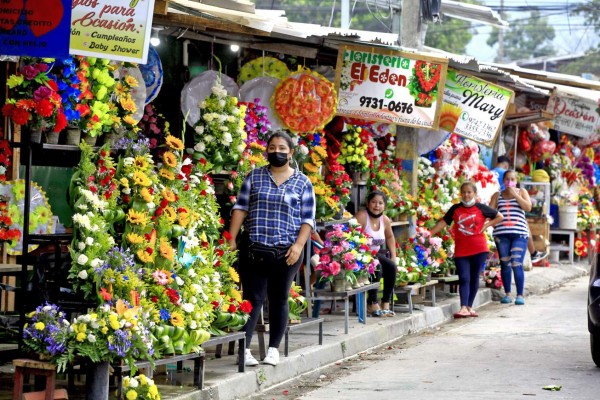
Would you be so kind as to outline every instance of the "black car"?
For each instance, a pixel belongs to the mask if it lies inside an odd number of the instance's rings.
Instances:
[[[590,271],[590,277],[588,295],[588,329],[590,333],[590,342],[592,358],[596,366],[600,367],[600,268],[599,257],[595,256]]]

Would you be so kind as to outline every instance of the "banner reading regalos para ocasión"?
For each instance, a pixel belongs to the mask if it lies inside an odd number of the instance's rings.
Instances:
[[[147,60],[148,50],[148,44],[151,33],[154,0],[73,0],[72,5],[70,54],[105,58],[114,60],[134,62],[145,64]]]
[[[439,124],[440,128],[447,131],[475,141],[491,147],[501,128],[506,114],[506,110],[514,95],[513,91],[485,81],[471,75],[452,69],[448,69]]]
[[[350,117],[389,122],[396,124],[437,130],[438,120],[448,61],[444,59],[420,54],[403,52],[372,47],[354,46],[343,46],[339,49],[336,71],[336,86],[338,90],[338,105],[337,114]]]

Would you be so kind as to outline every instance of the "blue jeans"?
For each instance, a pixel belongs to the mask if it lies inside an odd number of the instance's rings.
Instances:
[[[522,296],[524,291],[524,277],[523,262],[528,242],[528,237],[523,235],[515,234],[507,234],[494,237],[495,242],[499,253],[501,269],[501,276],[506,294],[511,292],[511,280],[514,273],[517,296]]]
[[[459,290],[461,306],[472,307],[479,288],[479,280],[480,274],[483,269],[488,256],[488,252],[484,252],[469,256],[463,257],[457,257],[454,259],[459,279]]]

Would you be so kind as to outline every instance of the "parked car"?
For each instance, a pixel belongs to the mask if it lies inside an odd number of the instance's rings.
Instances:
[[[595,256],[590,271],[590,276],[588,294],[588,329],[590,333],[590,345],[592,358],[596,366],[600,367],[600,257]]]

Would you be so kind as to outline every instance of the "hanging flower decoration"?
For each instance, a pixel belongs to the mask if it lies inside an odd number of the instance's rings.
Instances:
[[[214,173],[219,173],[225,170],[231,170],[238,162],[246,146],[245,142],[247,135],[244,129],[245,124],[244,120],[246,105],[238,105],[238,99],[229,95],[221,83],[217,81],[213,87],[210,95],[199,104],[200,110],[200,117],[195,125],[194,146],[194,159],[198,161],[202,158],[212,164]]]
[[[11,217],[9,215],[8,202],[8,198],[0,195],[0,244],[7,242],[10,246],[14,246],[19,239],[21,235],[21,231],[17,228],[10,227],[14,224],[13,223]]]
[[[361,136],[363,128],[348,125],[348,129],[346,133],[344,133],[340,157],[338,158],[338,162],[346,167],[347,171],[352,172],[365,172],[369,170],[370,162],[367,157],[367,153],[369,148],[368,141],[369,141],[368,136]]]
[[[278,83],[271,99],[273,106],[286,128],[294,132],[315,132],[321,129],[334,117],[337,107],[337,95],[332,83],[318,73],[301,70]]]
[[[244,64],[240,70],[237,80],[240,86],[246,82],[257,77],[268,76],[279,79],[283,79],[287,78],[290,72],[286,64],[278,59],[271,57],[260,57]]]
[[[262,146],[266,146],[266,142],[268,138],[271,128],[271,123],[268,118],[267,111],[268,111],[267,107],[262,105],[259,98],[255,98],[253,102],[240,102],[239,105],[245,105],[246,107],[245,115],[244,119],[245,123],[244,129],[247,135],[246,145],[250,145],[252,143],[257,143]]]
[[[40,60],[32,58],[24,58],[23,64],[17,73],[8,78],[7,85],[10,90],[10,95],[2,109],[3,116],[9,117],[18,125],[30,124],[34,127],[46,130],[51,129],[55,132],[59,132],[66,127],[67,121],[63,109],[61,96],[58,92],[59,88],[55,80],[48,75],[52,65],[53,59]]]
[[[78,108],[81,96],[80,81],[77,72],[77,64],[72,56],[64,59],[57,59],[52,69],[52,73],[51,75],[57,83],[59,93],[61,97],[63,110],[65,116],[68,124],[76,124],[80,118],[80,112]]]
[[[140,128],[139,134],[149,139],[149,147],[156,162],[165,150],[165,137],[170,135],[170,123],[165,119],[164,115],[157,113],[153,104],[147,104],[144,109],[144,113],[138,124],[139,130]]]
[[[0,127],[0,183],[4,183],[7,179],[7,173],[8,169],[11,165],[12,150],[8,140],[4,139],[4,135],[2,130]]]
[[[346,206],[350,200],[350,197],[352,185],[352,180],[345,170],[344,167],[335,160],[330,160],[327,166],[327,172],[325,176],[325,182],[333,189],[334,195],[338,197],[341,205]]]
[[[114,66],[110,65],[110,60],[91,57],[78,57],[80,64],[78,76],[80,80],[81,101],[77,108],[81,117],[79,125],[82,130],[92,137],[98,136],[105,132],[111,130],[116,121],[116,112],[114,107],[109,100],[116,84],[113,73]]]

